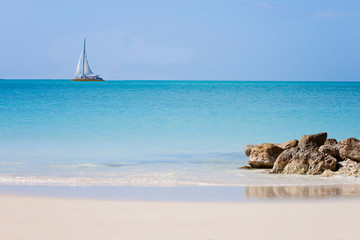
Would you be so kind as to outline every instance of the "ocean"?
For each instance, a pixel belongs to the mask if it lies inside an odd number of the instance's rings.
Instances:
[[[324,82],[198,81],[134,81],[72,82],[68,80],[0,80],[0,184],[70,185],[171,186],[237,186],[260,185],[292,185],[358,183],[357,179],[350,177],[323,178],[318,176],[274,175],[265,174],[260,170],[251,171],[237,169],[248,163],[243,151],[244,145],[271,142],[279,143],[299,138],[303,135],[326,131],[329,138],[343,139],[350,137],[360,138],[360,82]]]

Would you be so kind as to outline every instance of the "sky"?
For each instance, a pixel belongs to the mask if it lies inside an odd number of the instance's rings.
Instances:
[[[231,0],[57,0],[0,0],[0,8],[2,13],[0,17],[0,79],[16,79],[20,78],[33,79],[71,79],[74,75],[78,59],[83,47],[83,38],[87,38],[88,61],[93,72],[102,76],[106,80],[256,80],[305,81],[360,81],[360,0],[265,0],[253,1]]]

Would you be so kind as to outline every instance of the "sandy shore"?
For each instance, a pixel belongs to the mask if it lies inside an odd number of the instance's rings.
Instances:
[[[120,201],[37,197],[4,195],[0,195],[0,239],[47,239],[113,239],[139,240],[184,239],[214,240],[241,239],[315,239],[334,240],[358,238],[357,222],[360,215],[360,200],[324,201],[285,201],[224,203],[216,202],[164,202]]]

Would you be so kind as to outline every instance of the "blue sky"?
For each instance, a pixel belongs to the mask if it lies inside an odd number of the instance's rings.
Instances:
[[[0,78],[55,78],[68,79],[73,76],[82,47],[84,37],[87,37],[88,58],[92,70],[106,79],[133,80],[271,80],[360,81],[360,0],[304,0],[300,1],[270,0],[249,1],[235,0],[109,0],[95,1],[72,0],[50,1],[0,0],[0,8],[2,12],[0,23],[1,34],[0,43]]]

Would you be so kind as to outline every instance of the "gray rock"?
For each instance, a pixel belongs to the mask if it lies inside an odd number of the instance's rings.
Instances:
[[[360,162],[360,140],[359,140],[355,138],[349,138],[341,141],[340,144],[339,151],[341,158],[345,159],[347,158],[356,161]]]
[[[249,157],[251,153],[251,150],[256,146],[258,145],[246,145],[244,148],[245,155]]]
[[[326,140],[324,144],[325,145],[329,145],[333,146],[337,144],[337,140],[333,138],[330,138],[326,139]]]
[[[274,144],[280,147],[285,150],[288,149],[295,147],[298,145],[298,140],[294,139],[296,140],[292,140],[279,144]]]
[[[249,165],[254,168],[272,168],[277,158],[283,150],[283,149],[275,145],[275,144],[264,143],[254,147],[251,151],[251,152],[250,156],[248,160]]]
[[[302,137],[301,138],[298,145],[301,148],[308,148],[319,147],[324,144],[327,138],[327,133],[325,132],[320,133],[311,135],[305,135]]]
[[[287,149],[282,152],[278,157],[275,162],[272,170],[268,172],[273,173],[281,173],[284,169],[285,167],[294,156],[300,149],[297,147],[292,147],[294,148]]]

